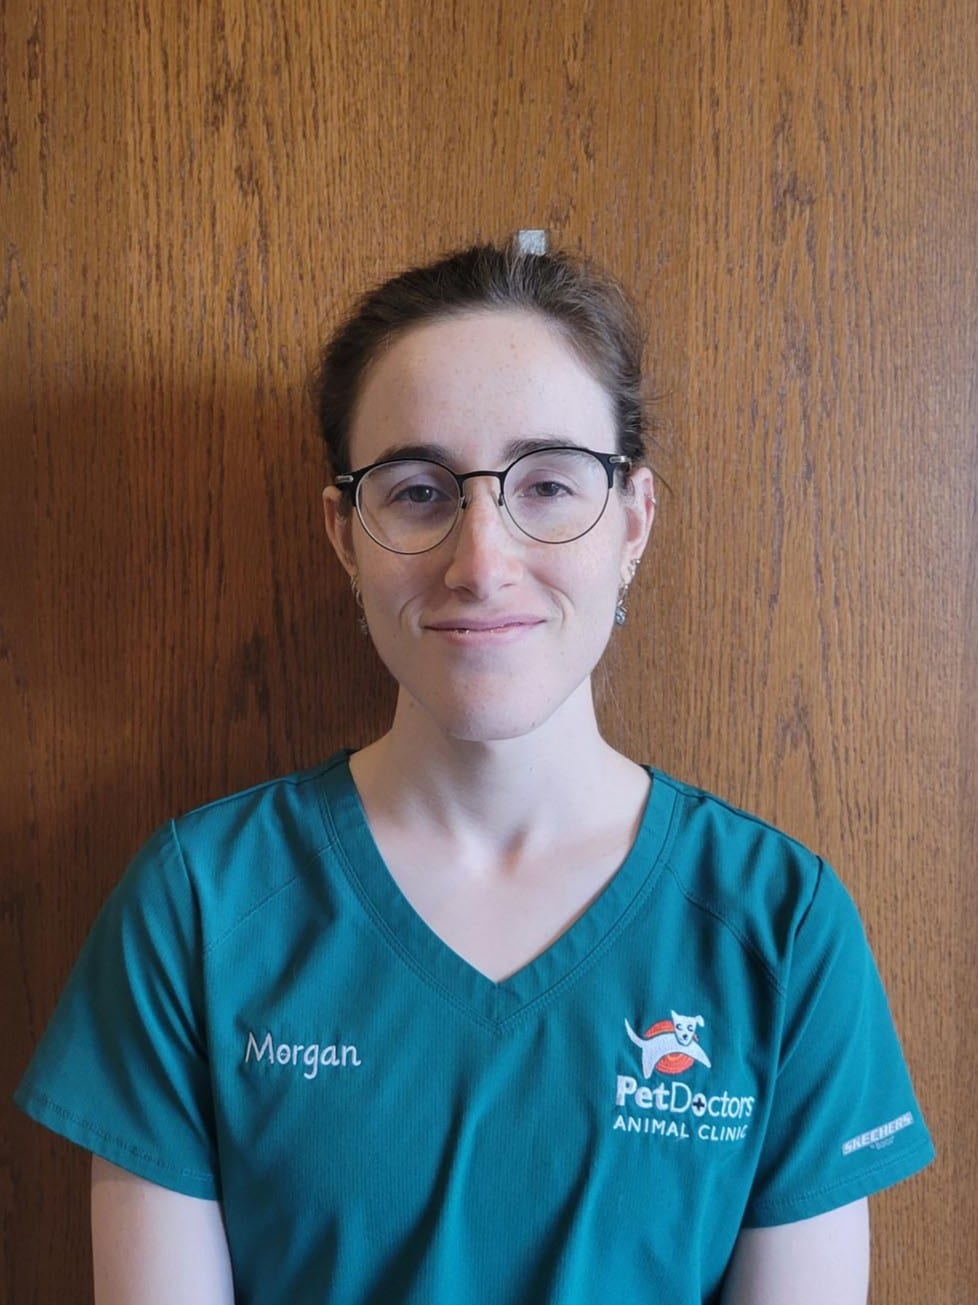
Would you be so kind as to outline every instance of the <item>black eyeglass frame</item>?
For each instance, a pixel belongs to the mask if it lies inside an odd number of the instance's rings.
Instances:
[[[458,474],[436,459],[424,457],[385,458],[351,472],[336,474],[333,484],[339,489],[350,494],[358,519],[369,537],[386,550],[405,556],[415,556],[434,550],[450,536],[467,504],[464,489],[465,482],[471,479],[491,477],[499,481],[498,507],[506,509],[506,514],[520,533],[536,542],[555,545],[573,542],[587,534],[597,525],[604,513],[614,482],[615,470],[621,470],[627,475],[632,470],[633,461],[629,456],[618,453],[606,453],[574,445],[549,445],[527,450],[501,471],[484,469]],[[600,463],[607,476],[607,493],[604,505],[593,522],[577,535],[561,540],[545,540],[531,534],[512,516],[505,498],[505,481],[510,472],[525,459],[552,452],[586,453]],[[364,519],[360,504],[359,488],[364,477],[380,467],[395,466],[401,463],[418,463],[437,467],[455,481],[458,489],[458,500],[454,517],[446,532],[434,543],[423,549],[407,551],[393,548],[375,536]]]

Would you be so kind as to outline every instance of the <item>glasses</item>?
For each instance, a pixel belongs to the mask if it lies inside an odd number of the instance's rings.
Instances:
[[[597,524],[605,510],[616,470],[631,471],[631,459],[624,455],[603,453],[575,447],[553,446],[523,454],[502,471],[478,470],[459,475],[437,461],[423,458],[385,460],[335,478],[334,484],[351,495],[359,519],[369,537],[387,550],[402,554],[420,554],[435,548],[449,536],[467,505],[465,483],[475,478],[491,477],[499,480],[498,503],[519,531],[538,542],[553,544],[572,542],[586,534]]]

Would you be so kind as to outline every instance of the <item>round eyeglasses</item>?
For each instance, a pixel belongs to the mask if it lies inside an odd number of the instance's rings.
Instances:
[[[605,453],[569,446],[551,446],[524,453],[502,471],[478,470],[459,475],[437,461],[420,457],[386,460],[335,477],[335,485],[351,494],[359,520],[370,537],[387,550],[402,554],[420,554],[435,548],[449,536],[467,504],[465,482],[475,478],[492,477],[499,481],[497,504],[521,532],[537,542],[556,544],[578,540],[595,526],[605,511],[616,470],[631,471],[631,461],[626,455]]]

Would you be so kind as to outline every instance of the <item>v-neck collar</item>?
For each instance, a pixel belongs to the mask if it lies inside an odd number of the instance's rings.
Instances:
[[[394,953],[422,979],[475,1020],[497,1027],[576,980],[604,950],[636,910],[656,881],[670,837],[675,805],[674,788],[656,771],[649,769],[652,782],[638,833],[622,865],[582,915],[537,957],[505,979],[495,983],[448,946],[413,908],[389,871],[371,835],[364,810],[349,767],[349,751],[334,756],[323,772],[320,808],[330,841],[339,856],[348,880],[370,918]]]

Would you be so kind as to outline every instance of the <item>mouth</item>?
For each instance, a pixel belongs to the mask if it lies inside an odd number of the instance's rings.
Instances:
[[[450,620],[429,623],[426,627],[431,632],[461,636],[487,636],[511,634],[536,627],[542,623],[541,618],[526,616],[514,616],[483,619]]]

